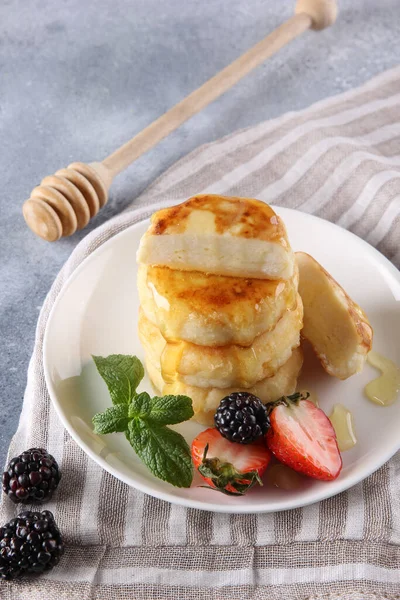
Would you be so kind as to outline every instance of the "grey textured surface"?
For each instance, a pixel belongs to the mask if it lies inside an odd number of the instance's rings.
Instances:
[[[193,118],[119,177],[113,185],[109,203],[84,232],[53,244],[39,240],[27,228],[21,215],[21,204],[41,178],[74,160],[100,160],[268,33],[292,13],[294,2],[269,0],[208,0],[201,2],[194,0],[99,0],[95,2],[35,0],[2,0],[0,7],[0,170],[1,199],[0,238],[0,392],[2,409],[0,419],[0,463],[4,462],[8,443],[17,425],[39,309],[56,274],[79,240],[88,232],[121,210],[164,170],[182,156],[201,144],[290,110],[303,108],[313,102],[361,84],[374,75],[397,64],[400,28],[398,0],[342,0],[339,19],[333,28],[317,34],[310,32],[283,50],[199,115]]]

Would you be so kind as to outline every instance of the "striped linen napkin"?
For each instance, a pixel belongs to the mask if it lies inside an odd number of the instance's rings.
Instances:
[[[300,509],[272,514],[248,515],[216,514],[175,506],[129,488],[93,463],[63,429],[50,403],[43,375],[42,354],[43,336],[50,309],[68,277],[83,260],[108,239],[153,211],[151,205],[167,199],[170,204],[201,192],[251,196],[321,216],[349,229],[372,244],[399,266],[400,259],[400,67],[377,77],[362,87],[313,105],[307,110],[287,114],[198,149],[172,167],[123,213],[90,234],[80,243],[57,277],[41,311],[19,428],[10,446],[10,457],[33,445],[45,446],[60,461],[64,476],[54,500],[46,506],[53,511],[69,546],[60,566],[38,580],[0,583],[0,598],[8,600],[150,600],[172,599],[220,600],[400,599],[400,458],[399,454],[363,482],[334,498]],[[13,517],[18,510],[4,499],[1,508],[2,523]]]

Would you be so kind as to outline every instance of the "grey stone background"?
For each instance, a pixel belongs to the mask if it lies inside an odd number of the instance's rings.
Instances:
[[[287,47],[200,114],[193,118],[119,177],[113,185],[109,203],[84,232],[52,244],[39,240],[27,229],[21,214],[21,204],[40,179],[75,160],[90,161],[101,159],[246,50],[292,14],[294,1],[290,0],[44,0],[0,0],[0,347],[0,463],[4,462],[9,441],[17,425],[39,310],[55,276],[75,246],[86,233],[120,211],[170,165],[199,145],[216,139],[233,131],[308,105],[313,102],[356,86],[398,63],[400,32],[400,0],[341,0],[339,19],[333,28],[320,33],[309,32]]]

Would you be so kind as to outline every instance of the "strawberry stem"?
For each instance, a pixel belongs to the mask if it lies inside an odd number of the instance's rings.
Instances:
[[[227,495],[236,496],[242,496],[256,484],[263,485],[257,470],[249,471],[244,473],[238,472],[231,463],[223,462],[218,457],[207,458],[209,446],[206,444],[203,455],[202,463],[199,465],[198,470],[201,475],[211,481],[214,487],[210,486],[200,486],[222,492]],[[233,489],[226,489],[228,485]]]
[[[283,396],[273,402],[269,403],[266,405],[269,416],[274,408],[281,405],[289,406],[291,402],[297,404],[299,401],[306,400],[310,397],[310,392],[297,392],[287,396]]]

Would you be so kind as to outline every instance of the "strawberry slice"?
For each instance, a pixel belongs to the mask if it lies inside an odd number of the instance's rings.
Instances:
[[[303,396],[298,393],[280,399],[271,405],[270,414],[270,428],[266,434],[267,446],[279,461],[297,471],[316,479],[325,480],[332,480],[338,477],[342,467],[342,459],[338,448],[335,431],[330,421],[324,412]]]
[[[209,428],[196,437],[192,442],[191,451],[194,465],[204,479],[212,489],[216,489],[228,495],[243,495],[256,484],[262,485],[261,477],[269,463],[271,459],[271,454],[267,448],[263,438],[251,444],[241,445],[231,442],[225,438],[214,428]]]

